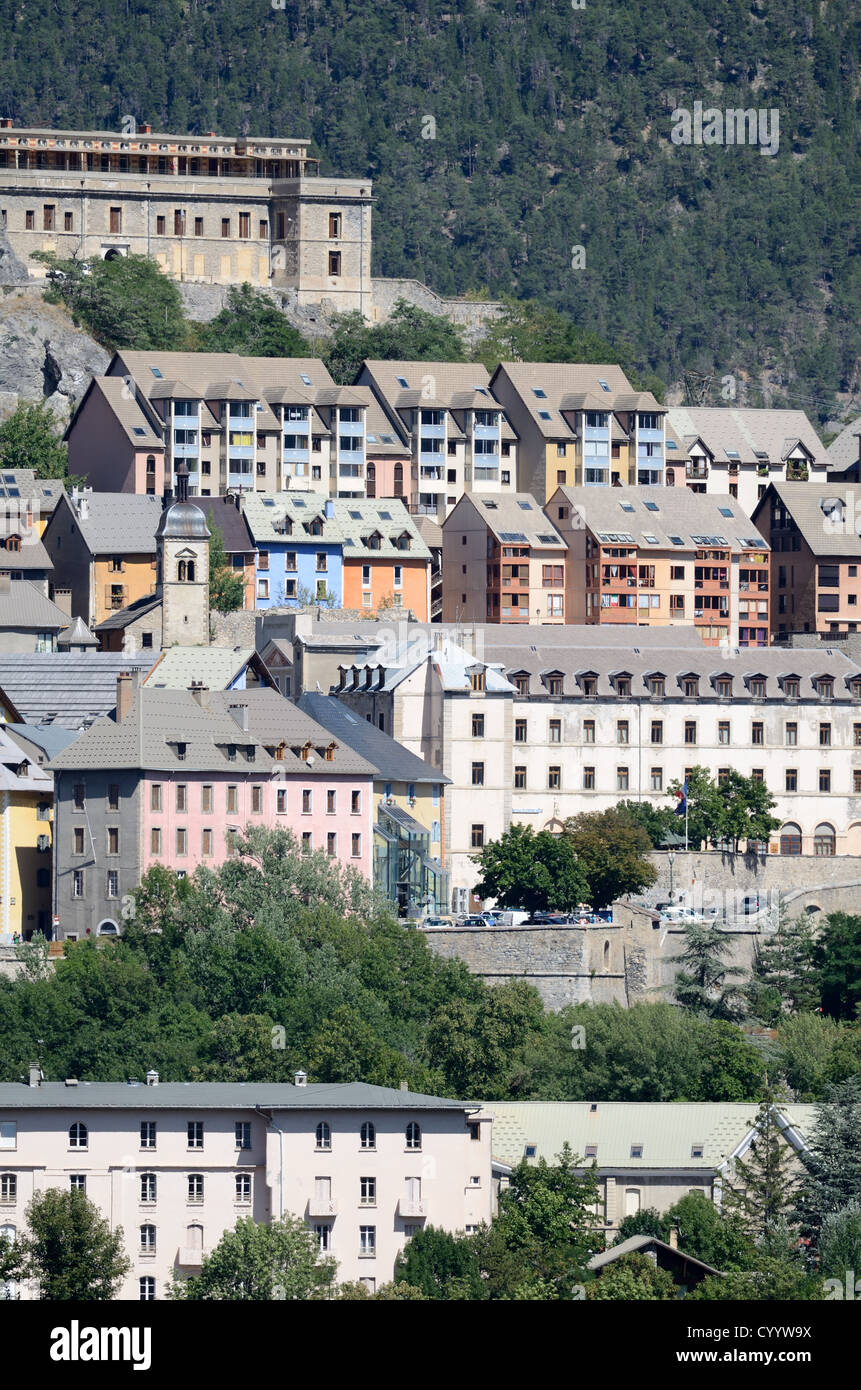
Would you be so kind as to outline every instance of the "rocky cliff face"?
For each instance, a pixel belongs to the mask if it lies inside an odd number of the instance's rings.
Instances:
[[[0,419],[8,418],[20,402],[44,400],[64,425],[86,390],[93,375],[103,373],[110,359],[109,354],[84,332],[76,328],[63,306],[46,304],[39,289],[23,287],[6,287],[0,296]]]

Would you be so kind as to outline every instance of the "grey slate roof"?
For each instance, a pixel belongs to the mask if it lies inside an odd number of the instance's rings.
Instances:
[[[286,548],[294,548],[299,545],[311,547],[325,544],[340,545],[343,533],[337,519],[325,516],[325,506],[329,495],[311,492],[284,492],[272,497],[252,492],[242,497],[243,511],[254,546],[282,545]],[[305,529],[305,523],[309,523],[318,517],[322,523],[322,534],[315,536]],[[289,535],[276,529],[287,517],[292,523],[292,531]]]
[[[334,696],[305,692],[296,702],[300,710],[306,713],[343,743],[349,745],[373,766],[381,778],[392,781],[448,783],[450,779],[365,719],[359,717]]]
[[[240,1083],[160,1082],[154,1086],[145,1084],[81,1082],[74,1086],[45,1081],[38,1086],[10,1083],[0,1084],[0,1110],[78,1109],[235,1109],[297,1109],[314,1111],[356,1109],[472,1111],[479,1107],[470,1102],[442,1098],[359,1082],[309,1084],[299,1087],[288,1083]]]
[[[776,463],[784,461],[796,443],[800,440],[812,455],[814,467],[825,467],[828,462],[826,451],[803,410],[744,407],[672,407],[668,413],[668,421],[677,435],[688,447],[697,438],[701,439],[714,458],[722,463],[730,462],[728,451],[734,451],[738,456],[735,462],[756,464],[765,460],[757,459],[757,451],[766,455],[768,460]]]
[[[16,505],[21,501],[34,503],[33,509],[43,515],[50,514],[66,490],[64,482],[58,479],[38,479],[34,469],[1,469],[0,474],[0,513],[11,502]]]
[[[858,533],[858,512],[859,494],[858,485],[853,483],[817,481],[813,483],[773,483],[754,510],[754,516],[761,515],[767,518],[772,490],[782,501],[814,555],[823,556],[837,556],[857,559],[861,553],[861,540]],[[829,505],[832,517],[831,521],[823,510],[823,504]],[[838,501],[842,510],[835,511],[832,505]]]
[[[49,759],[55,756],[71,743],[77,735],[76,731],[54,724],[46,726],[24,723],[6,723],[5,728],[13,736],[17,735],[39,748]]]
[[[4,546],[0,547],[0,566],[4,569],[47,573],[53,570],[53,562],[44,545],[35,533],[25,534],[21,527],[21,545],[19,550],[7,550]],[[0,501],[0,518],[2,522],[3,537],[18,530],[18,517],[8,521],[4,511],[2,498]]]
[[[139,669],[148,670],[155,658],[155,653],[139,653],[134,655],[94,652],[22,653],[0,654],[0,688],[6,692],[25,721],[35,724],[48,722],[70,729],[79,729],[86,723],[106,714],[116,706],[116,678],[121,671]]]
[[[15,631],[48,631],[57,633],[69,625],[69,616],[52,601],[46,597],[36,585],[26,580],[10,580],[8,588],[0,587],[0,628]]]
[[[76,616],[72,622],[58,634],[58,647],[70,647],[74,645],[83,645],[94,648],[98,648],[98,639],[94,637],[80,616]]]
[[[343,556],[345,563],[350,561],[365,563],[381,558],[402,561],[418,558],[430,559],[430,551],[416,528],[413,518],[401,499],[370,499],[358,497],[354,499],[333,499],[334,517],[343,539]],[[399,550],[392,540],[405,532],[410,535],[410,548],[406,551]],[[368,537],[378,531],[382,539],[379,549],[369,549],[365,543]]]
[[[711,678],[725,674],[732,677],[734,699],[751,698],[747,682],[753,675],[766,677],[766,698],[785,699],[778,677],[796,674],[800,679],[800,699],[819,701],[813,680],[826,674],[834,677],[834,700],[849,699],[848,681],[861,677],[861,668],[842,652],[824,646],[806,649],[758,648],[721,650],[704,646],[650,649],[641,644],[640,637],[648,629],[640,628],[627,639],[615,633],[601,645],[582,652],[561,651],[554,637],[541,635],[556,629],[535,629],[536,643],[530,647],[497,645],[492,653],[509,677],[520,672],[530,673],[529,694],[547,694],[540,675],[552,670],[563,671],[563,695],[582,696],[584,691],[576,679],[578,671],[597,673],[597,696],[613,702],[619,700],[610,677],[614,674],[630,674],[632,697],[648,698],[647,677],[652,674],[664,674],[667,700],[682,695],[681,679],[688,674],[700,677],[699,701],[719,699]]]
[[[205,515],[210,531],[216,526],[221,532],[224,540],[225,549],[228,554],[239,553],[247,554],[253,552],[255,547],[245,516],[236,506],[233,496],[227,495],[220,497],[208,497],[194,496],[193,502]]]
[[[310,777],[348,775],[373,776],[372,766],[351,749],[338,745],[330,762],[319,755],[312,767],[291,750],[310,742],[316,750],[326,749],[333,737],[275,690],[205,691],[200,704],[189,691],[143,687],[136,689],[129,714],[119,723],[113,718],[101,719],[50,763],[51,770],[120,768],[170,772],[231,771],[238,775],[264,777],[278,770]],[[245,705],[248,710],[249,729],[245,733],[229,712],[231,705]],[[282,760],[277,760],[265,750],[283,742],[286,746]],[[233,760],[227,753],[231,744],[239,751]],[[254,758],[248,762],[244,750],[254,748]],[[178,742],[186,744],[184,757],[179,757]]]
[[[562,497],[572,506],[580,508],[585,527],[597,536],[628,534],[642,550],[679,552],[695,548],[704,543],[699,537],[721,537],[733,553],[769,550],[768,544],[734,498],[717,494],[694,494],[690,489],[640,486],[604,487],[566,487],[559,487],[546,505],[546,513],[552,518]],[[670,538],[680,536],[684,544],[677,547]],[[645,538],[655,536],[656,545]]]
[[[861,448],[861,415],[845,427],[826,449],[829,469],[841,472],[858,462]]]
[[[535,497],[527,493],[510,493],[487,497],[465,494],[442,526],[443,537],[447,526],[453,531],[463,523],[463,514],[472,510],[499,542],[506,543],[516,537],[518,542],[540,551],[554,549],[566,551],[566,544]]]
[[[162,500],[153,496],[125,493],[109,493],[87,492],[87,518],[83,518],[73,506],[74,519],[85,543],[93,555],[114,554],[137,554],[156,555],[155,535],[162,510]]]
[[[503,371],[518,393],[523,407],[529,412],[533,424],[545,438],[570,440],[573,436],[572,426],[561,410],[598,409],[608,413],[616,410],[639,409],[660,413],[666,412],[649,393],[636,394],[620,366],[613,364],[537,363],[503,362],[497,367],[491,380],[491,389],[495,391],[499,374]],[[600,383],[605,380],[610,390],[605,391]],[[537,389],[545,393],[541,398],[534,394]],[[551,418],[541,419],[542,412]]]
[[[188,690],[193,682],[200,681],[210,691],[226,690],[249,664],[264,670],[253,647],[185,646],[176,645],[167,649],[148,674],[145,682],[149,687]]]
[[[157,595],[145,595],[123,608],[112,612],[106,619],[96,625],[95,631],[98,632],[123,629],[162,605],[162,599]]]

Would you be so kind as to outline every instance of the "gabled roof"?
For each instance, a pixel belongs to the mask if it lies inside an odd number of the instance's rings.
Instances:
[[[684,487],[559,487],[544,507],[547,515],[553,517],[560,502],[579,509],[588,530],[599,538],[625,535],[634,538],[623,543],[635,545],[643,551],[685,551],[715,544],[738,555],[750,551],[767,551],[769,546],[735,498],[718,494],[697,494]],[[673,539],[674,535],[682,541],[681,546]]]
[[[502,493],[491,496],[464,495],[442,525],[443,538],[448,526],[453,534],[463,520],[463,513],[471,510],[501,544],[514,544],[527,545],[534,550],[567,550],[566,542],[549,519],[547,513],[533,495],[526,493]]]
[[[375,558],[392,559],[402,563],[407,560],[430,559],[430,551],[418,531],[413,520],[401,499],[370,499],[359,497],[355,499],[333,499],[334,516],[343,539],[343,562],[366,563]],[[382,541],[379,549],[369,549],[363,542],[375,532],[379,532]],[[410,550],[400,550],[392,541],[406,532],[410,538]]]
[[[336,514],[331,517],[325,517],[325,508],[330,499],[322,493],[306,492],[282,492],[274,496],[252,493],[242,496],[242,508],[254,546],[269,548],[275,544],[291,549],[304,545],[310,546],[322,544],[340,546],[342,539],[342,529]],[[323,520],[323,530],[321,536],[312,536],[304,526],[316,518]],[[288,518],[292,525],[291,534],[277,528]]]
[[[111,376],[131,375],[138,389],[151,400],[159,382],[187,382],[189,398],[201,400],[232,399],[282,400],[286,403],[308,404],[319,390],[333,388],[336,384],[320,359],[249,357],[233,353],[205,353],[120,350],[107,368]],[[276,426],[273,417],[270,427]]]
[[[8,734],[4,728],[0,728],[0,788],[4,791],[19,791],[48,795],[52,792],[53,784],[52,778],[40,765],[27,755],[18,743]],[[26,765],[26,775],[19,775],[18,768]]]
[[[36,585],[27,580],[10,580],[7,585],[0,584],[0,630],[23,631],[42,631],[58,633],[69,624],[69,616],[42,593]]]
[[[144,685],[154,688],[188,690],[194,681],[200,681],[210,691],[228,690],[244,671],[249,668],[267,685],[274,684],[264,664],[253,647],[188,646],[176,645],[165,650],[146,676]]]
[[[296,702],[299,708],[328,730],[342,743],[349,745],[372,765],[381,778],[389,781],[447,783],[451,780],[371,723],[356,714],[333,695],[305,693]]]
[[[25,517],[15,517],[7,518],[3,510],[3,502],[0,498],[0,521],[3,531],[3,541],[16,533],[20,538],[20,550],[8,550],[4,544],[0,545],[0,569],[44,574],[53,570],[53,561],[35,530],[28,531]]]
[[[99,645],[98,640],[90,631],[79,615],[65,628],[58,634],[57,643],[59,649],[68,649],[74,646],[84,646],[97,649]]]
[[[526,1144],[536,1145],[535,1158],[552,1163],[566,1142],[581,1159],[585,1158],[587,1146],[596,1145],[598,1169],[627,1172],[666,1171],[716,1174],[753,1132],[758,1112],[758,1103],[722,1102],[493,1102],[493,1158],[514,1166],[524,1158]],[[815,1121],[817,1106],[779,1103],[779,1112],[795,1130],[810,1138]],[[631,1148],[642,1146],[642,1157],[632,1157]]]
[[[858,463],[861,455],[861,415],[845,427],[831,443],[826,450],[829,469],[839,473]]]
[[[719,1276],[721,1271],[690,1255],[654,1236],[647,1234],[637,1234],[592,1257],[588,1262],[588,1269],[598,1270],[628,1255],[647,1251],[659,1254],[659,1264],[672,1263],[690,1267],[700,1272],[704,1276]]]
[[[156,554],[155,536],[162,510],[162,500],[153,496],[130,493],[105,493],[88,490],[77,506],[66,496],[49,523],[47,534],[52,536],[62,513],[69,516],[78,529],[84,543],[92,556],[116,554],[137,554],[150,557]],[[81,506],[87,515],[81,515]]]
[[[0,653],[0,687],[14,703],[23,721],[34,724],[53,724],[71,729],[79,729],[116,707],[116,677],[125,670],[148,670],[155,659],[155,653],[143,652],[133,655],[90,651],[84,652],[26,653]]]
[[[617,398],[628,402],[637,399],[630,382],[617,364],[532,363],[503,362],[495,369],[490,385],[495,393],[500,375],[504,373],[520,397],[521,406],[528,411],[534,427],[547,439],[573,439],[572,422],[561,413],[576,408],[571,403],[574,398],[594,398],[602,405],[578,407],[612,412],[616,410],[637,408],[664,413],[663,409],[651,395],[642,397],[650,403],[635,408],[632,404],[616,405]],[[606,382],[608,391],[600,384]]]
[[[772,497],[776,495],[797,526],[804,540],[814,555],[841,557],[856,559],[861,549],[861,511],[858,506],[857,484],[842,482],[818,481],[811,483],[793,483],[773,482],[754,510],[753,517],[760,517],[766,526]],[[829,506],[830,518],[823,509],[823,503],[839,503],[838,511]]]
[[[828,462],[827,453],[805,413],[796,409],[777,409],[729,406],[725,407],[671,407],[668,413],[668,423],[676,434],[689,444],[699,437],[717,462],[724,463],[758,464],[767,461],[777,464],[784,462],[799,441],[809,453],[815,467],[825,467]]]
[[[234,496],[225,494],[224,496],[208,497],[195,496],[192,503],[204,513],[210,532],[214,526],[222,532],[225,548],[228,554],[242,553],[246,554],[254,551],[254,542],[245,515],[236,505]]]
[[[66,493],[65,483],[58,479],[37,479],[34,469],[12,469],[2,468],[0,472],[0,514],[5,515],[9,510],[9,502],[17,509],[22,503],[32,502],[35,515],[49,515],[54,509],[60,497]]]

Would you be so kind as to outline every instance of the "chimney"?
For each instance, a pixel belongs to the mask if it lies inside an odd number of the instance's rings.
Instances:
[[[408,1091],[409,1088],[407,1080],[400,1080],[400,1091]]]
[[[71,588],[61,587],[54,587],[51,596],[52,600],[71,620],[72,616],[72,593]]]
[[[678,1250],[678,1229],[676,1226],[672,1226],[669,1233],[668,1242],[671,1249]]]
[[[373,669],[370,665],[366,665],[364,669],[365,671],[365,689],[368,690],[371,688],[373,676]]]
[[[345,687],[347,676],[347,668],[341,665],[337,667],[339,678],[338,685],[337,687],[338,691],[343,691]]]
[[[43,1073],[40,1065],[32,1062],[29,1066],[29,1077],[28,1084],[30,1088],[39,1087],[43,1079]]]
[[[146,1085],[153,1087],[159,1085],[159,1075],[157,1071],[151,1068],[146,1074]]]
[[[152,126],[148,123],[144,123],[139,126],[138,131],[139,134],[148,134],[152,133]]]
[[[332,499],[327,499],[324,503],[324,516],[329,519],[333,518],[334,514],[334,507]]]
[[[119,724],[126,718],[130,711],[133,699],[134,683],[133,673],[129,671],[121,671],[117,677],[116,702],[116,720]]]
[[[9,574],[0,575],[0,593],[11,593],[11,578]]]
[[[197,703],[204,708],[204,693],[209,689],[200,681],[193,681],[189,688],[190,692]]]
[[[248,733],[248,708],[247,704],[232,704],[228,706],[228,711],[231,716],[240,729],[244,732]]]
[[[305,1087],[307,1083],[307,1075],[304,1071],[300,1070],[294,1074],[294,1085],[297,1087]]]
[[[377,667],[378,675],[377,688],[382,689],[385,683],[386,675],[386,668],[381,664]]]
[[[12,118],[6,117],[2,117],[0,120],[0,128],[6,129],[13,128],[13,122]]]

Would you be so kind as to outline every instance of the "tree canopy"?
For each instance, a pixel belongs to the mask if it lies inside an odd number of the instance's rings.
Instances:
[[[65,303],[77,324],[83,325],[94,338],[111,352],[124,348],[174,350],[184,347],[188,329],[180,293],[175,282],[162,273],[153,259],[142,255],[119,256],[109,260],[96,257],[89,261],[58,258],[52,251],[33,254],[47,266],[50,284],[45,296],[51,301]]]

